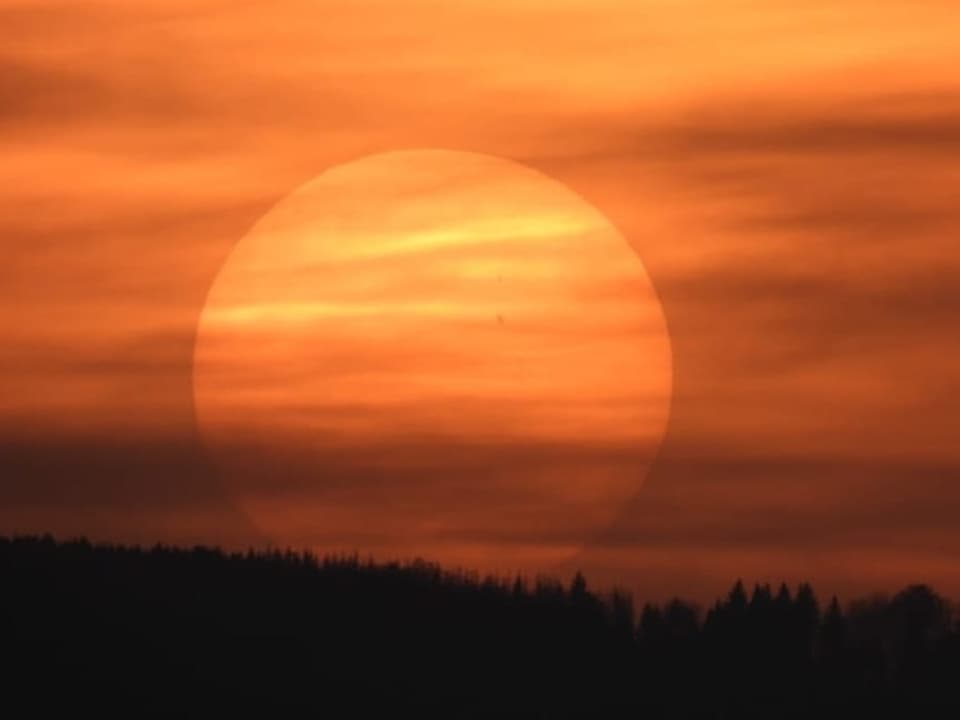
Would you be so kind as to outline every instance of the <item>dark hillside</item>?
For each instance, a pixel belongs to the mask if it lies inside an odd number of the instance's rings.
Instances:
[[[230,555],[208,549],[128,548],[30,538],[0,540],[0,610],[6,703],[23,703],[41,716],[66,711],[69,716],[108,713],[136,717],[259,715],[266,717],[825,717],[898,714],[933,717],[960,706],[955,689],[960,679],[960,639],[946,603],[924,585],[911,587],[896,596],[856,602],[845,611],[835,601],[822,608],[811,587],[735,589],[706,613],[680,601],[644,608],[635,622],[628,597],[594,595],[580,575],[567,584],[545,580],[529,583],[451,573],[426,563],[374,564],[347,558],[318,559],[294,553]]]

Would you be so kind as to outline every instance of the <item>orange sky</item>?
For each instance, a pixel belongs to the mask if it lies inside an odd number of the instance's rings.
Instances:
[[[716,592],[738,573],[749,578],[811,578],[824,587],[851,591],[924,579],[960,595],[958,451],[955,441],[960,343],[956,334],[960,166],[959,10],[953,0],[748,1],[363,3],[119,0],[85,3],[0,0],[0,242],[0,332],[0,528],[136,540],[250,542],[257,536],[220,483],[194,432],[191,375],[194,335],[208,288],[232,247],[271,206],[327,167],[375,151],[424,146],[489,153],[524,163],[564,183],[610,218],[638,252],[661,298],[673,345],[674,397],[667,441],[640,495],[576,562],[592,573],[655,594]],[[540,535],[537,542],[569,544],[571,538]]]

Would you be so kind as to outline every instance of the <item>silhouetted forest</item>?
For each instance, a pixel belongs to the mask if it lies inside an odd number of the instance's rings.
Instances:
[[[924,585],[911,586],[891,597],[875,596],[843,606],[834,599],[820,600],[809,585],[747,588],[737,582],[728,595],[704,611],[680,600],[635,608],[624,593],[595,594],[579,573],[570,581],[483,578],[423,563],[377,564],[352,557],[319,558],[291,552],[227,554],[212,549],[130,548],[39,538],[0,539],[0,604],[4,706],[31,709],[8,717],[78,717],[122,714],[126,717],[386,717],[663,718],[956,717],[960,671],[960,630],[947,602]]]

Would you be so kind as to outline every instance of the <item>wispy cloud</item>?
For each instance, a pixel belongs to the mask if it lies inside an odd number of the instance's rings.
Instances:
[[[958,591],[960,572],[942,553],[957,542],[950,526],[960,495],[953,425],[960,394],[956,341],[960,142],[955,3],[848,0],[827,6],[792,0],[746,2],[721,9],[704,2],[620,2],[546,8],[542,3],[407,4],[282,2],[16,2],[0,1],[0,238],[5,256],[0,266],[0,432],[3,436],[2,527],[142,539],[238,538],[248,527],[195,444],[191,379],[193,339],[207,289],[232,246],[275,202],[328,166],[372,151],[429,145],[488,152],[522,160],[564,182],[611,217],[641,255],[662,301],[673,340],[675,393],[669,439],[644,490],[580,560],[613,579],[710,590],[734,573],[822,575],[845,587],[900,582],[914,569]],[[541,526],[495,538],[468,524],[435,528],[435,535],[475,545],[502,541],[568,549],[576,539]],[[330,455],[326,479],[345,493],[376,487],[377,474]],[[457,464],[454,450],[439,447],[433,469],[411,464],[404,481],[452,475]],[[490,449],[490,463],[527,468],[534,450]],[[448,485],[482,508],[491,500],[467,477]],[[348,373],[375,363],[333,355],[330,365]],[[590,297],[616,301],[618,287],[590,288]],[[391,358],[397,367],[420,361],[411,347]],[[545,448],[563,461],[586,448]],[[421,450],[414,440],[395,460]]]

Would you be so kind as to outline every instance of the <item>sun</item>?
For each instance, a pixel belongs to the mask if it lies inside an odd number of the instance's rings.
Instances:
[[[194,367],[195,409],[202,436],[248,515],[276,543],[328,552],[368,552],[379,558],[417,556],[489,571],[537,571],[569,557],[637,491],[665,433],[671,394],[671,346],[660,303],[640,258],[605,216],[564,185],[531,168],[494,156],[442,150],[413,150],[373,155],[332,168],[281,200],[238,242],[212,283],[198,326]]]

